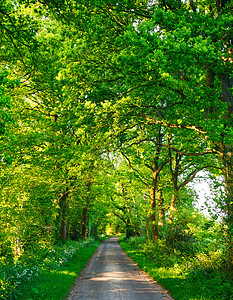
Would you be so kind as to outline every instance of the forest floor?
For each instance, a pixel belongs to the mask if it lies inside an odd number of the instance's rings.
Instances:
[[[134,263],[125,253],[121,248],[118,242],[118,237],[111,237],[102,243],[92,257],[87,266],[76,280],[76,284],[68,296],[67,300],[88,299],[99,299],[103,300],[126,299],[143,300],[147,299],[164,300],[172,300],[171,296],[157,283],[153,280]]]

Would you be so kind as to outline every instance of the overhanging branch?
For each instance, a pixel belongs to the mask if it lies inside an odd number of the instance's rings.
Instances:
[[[124,157],[127,161],[129,165],[130,168],[139,175],[139,178],[142,183],[148,187],[150,186],[141,178],[141,173],[140,175],[139,171],[134,168],[133,167],[129,158],[121,151],[120,152]]]
[[[153,142],[156,146],[160,145],[158,146],[164,147],[171,150],[176,152],[181,155],[188,156],[200,156],[210,154],[219,154],[219,152],[218,151],[210,150],[205,151],[201,152],[195,152],[197,153],[190,152],[192,153],[185,152],[181,150],[171,146],[163,143],[159,143],[153,139],[142,139],[138,141],[136,141],[127,146],[121,149],[124,149],[122,150],[132,147],[134,145],[138,145],[146,141]]]

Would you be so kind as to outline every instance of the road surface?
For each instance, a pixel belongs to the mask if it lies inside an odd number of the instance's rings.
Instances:
[[[121,248],[118,242],[118,237],[112,237],[102,243],[92,257],[87,266],[77,279],[75,287],[71,291],[70,295],[68,296],[67,300],[78,300],[83,299],[87,300],[91,299],[102,300],[143,300],[147,299],[154,300],[168,300],[172,299],[166,291],[138,267],[125,253]]]

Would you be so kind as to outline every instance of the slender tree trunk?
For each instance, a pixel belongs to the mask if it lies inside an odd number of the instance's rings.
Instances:
[[[212,69],[210,64],[207,64],[206,67],[206,72],[207,70],[206,77],[206,86],[212,88],[214,87],[214,80],[215,74]],[[215,107],[211,106],[206,110],[206,118],[208,118],[209,113],[213,113],[214,108]],[[211,97],[211,94],[209,94],[208,97]]]
[[[20,219],[18,228],[17,232],[17,236],[15,239],[14,256],[16,257],[19,257],[21,255],[22,249],[20,240],[21,228],[21,221]],[[22,217],[23,211],[24,202],[25,198],[25,194],[22,199],[22,201],[20,209],[20,214]]]
[[[82,226],[81,231],[81,235],[84,240],[86,237],[87,229],[88,213],[89,206],[90,202],[91,183],[92,176],[89,173],[87,184],[87,195],[88,193],[86,200],[85,207],[83,209],[81,225]]]
[[[87,215],[89,203],[89,202],[88,200],[84,209],[83,208],[82,221],[82,226],[81,235],[84,240],[86,238],[87,228]]]
[[[150,219],[150,223],[153,239],[155,241],[159,239],[158,229],[157,225],[156,214],[156,187],[155,180],[153,180],[153,186],[150,190],[150,194],[151,208]]]
[[[153,240],[155,241],[159,239],[159,234],[157,221],[156,214],[157,203],[155,202],[157,201],[156,196],[156,192],[158,188],[159,173],[160,173],[165,165],[169,162],[168,160],[164,160],[163,162],[159,164],[159,159],[161,152],[162,148],[160,144],[161,144],[163,139],[163,135],[161,131],[161,127],[160,126],[156,140],[158,145],[157,146],[153,164],[153,166],[148,166],[150,165],[145,164],[153,173],[153,178],[151,187],[149,188],[150,196],[151,209],[150,216],[150,223]]]
[[[176,213],[177,209],[177,205],[179,198],[178,194],[179,194],[178,190],[174,189],[173,188],[173,193],[171,202],[170,207],[169,223],[172,223],[174,219],[174,214]]]
[[[64,193],[62,195],[59,202],[60,210],[60,223],[59,236],[62,240],[66,240],[67,236],[67,230],[66,217],[67,203],[68,193],[68,189],[66,189]]]
[[[147,207],[148,207],[148,202],[147,193],[145,192],[144,191],[143,196],[144,200],[146,204],[146,211],[145,224],[145,228],[147,239],[148,239],[152,238],[150,236],[150,222],[149,211]],[[143,234],[143,230],[141,234],[142,236]],[[141,229],[142,231],[142,228]]]
[[[229,265],[233,266],[233,144],[227,144],[225,141],[221,142],[222,154],[221,158],[223,165],[223,173],[225,178],[226,198],[226,222],[228,230],[227,234],[228,236],[228,253],[227,253]],[[221,95],[222,101],[228,103],[228,113],[225,118],[230,121],[227,126],[233,126],[233,95],[232,91],[233,85],[233,79],[229,72],[224,73],[218,75],[218,76],[222,86],[222,93]],[[227,134],[223,131],[223,138]],[[230,53],[232,54],[232,50],[229,48]]]
[[[231,266],[233,266],[233,147],[227,146],[229,147],[225,147],[225,150],[223,156],[222,154],[223,169],[223,173],[225,178],[226,198],[226,207],[225,211],[226,215],[227,235],[228,248],[227,255],[228,261]]]
[[[132,229],[129,218],[127,216],[125,224],[126,228],[126,239],[129,239],[132,235]]]
[[[129,199],[126,194],[127,194],[127,190],[125,190],[125,188],[123,184],[122,185],[122,193],[124,198],[125,206],[126,220],[125,218],[126,234],[126,239],[127,239],[132,236],[133,236],[134,232],[132,224],[133,224],[133,223],[130,217],[131,215],[130,207],[129,207],[128,203],[128,199]]]
[[[174,218],[174,215],[177,210],[177,204],[179,200],[179,193],[178,182],[179,170],[181,159],[182,156],[180,154],[176,153],[174,161],[175,165],[174,170],[173,169],[173,160],[171,151],[169,148],[168,152],[169,160],[169,166],[172,180],[173,188],[173,193],[170,206],[170,210],[169,223],[172,223]],[[170,136],[168,139],[169,145],[170,143]]]
[[[162,190],[160,190],[160,192],[159,190],[157,194],[158,208],[158,218],[159,218],[158,223],[158,227],[160,234],[161,232],[163,227],[164,229],[165,227],[165,212],[166,210],[164,206],[164,199],[162,194]]]

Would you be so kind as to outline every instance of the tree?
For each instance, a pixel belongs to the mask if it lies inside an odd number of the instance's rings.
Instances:
[[[179,192],[202,168],[216,166],[221,169],[225,179],[226,197],[224,201],[226,223],[228,230],[228,258],[232,262],[233,244],[232,236],[233,220],[233,182],[232,115],[233,109],[232,82],[232,30],[229,26],[232,22],[232,1],[117,1],[36,1],[14,3],[8,0],[0,4],[1,53],[1,84],[0,93],[2,104],[0,131],[4,132],[4,127],[8,122],[8,131],[1,143],[3,160],[2,169],[2,187],[7,189],[17,173],[23,174],[24,169],[38,172],[41,191],[48,186],[44,182],[50,174],[50,187],[45,206],[48,210],[49,221],[55,232],[65,239],[65,227],[74,227],[76,215],[82,218],[82,229],[71,231],[77,236],[82,232],[83,238],[87,233],[88,223],[94,214],[92,209],[97,207],[101,214],[105,214],[97,187],[102,180],[101,166],[105,166],[107,153],[119,151],[128,162],[136,177],[149,188],[151,203],[151,222],[154,239],[158,237],[158,221],[163,219],[169,204],[173,209],[177,205]],[[129,221],[136,206],[129,205],[126,185],[124,181],[125,196],[115,203],[124,215],[127,226],[135,221]],[[14,182],[14,195],[21,194],[31,200],[36,191],[24,182],[22,191]],[[111,199],[116,179],[114,177],[109,194],[104,199]],[[15,124],[9,122],[9,106],[7,98],[11,103],[11,114]],[[173,187],[173,200],[167,198],[172,183]],[[171,183],[165,173],[169,167],[172,179]],[[57,204],[56,210],[52,204],[50,210],[48,203]],[[139,195],[137,200],[140,204],[143,199]],[[38,223],[44,223],[38,214]],[[24,205],[19,215],[23,215]],[[117,203],[123,199],[124,203]]]
[[[222,162],[222,171],[225,177],[226,199],[226,221],[229,232],[229,257],[232,262],[232,249],[232,166],[232,91],[232,32],[228,25],[232,23],[232,1],[221,2],[217,1],[210,5],[205,1],[198,3],[185,3],[178,1],[172,3],[168,1],[159,1],[152,6],[153,14],[147,16],[136,25],[132,24],[122,36],[118,43],[125,46],[118,54],[117,58],[113,63],[118,70],[122,70],[123,76],[111,85],[111,91],[116,93],[117,104],[112,101],[108,115],[115,119],[114,124],[128,126],[128,131],[133,126],[129,119],[148,126],[161,125],[171,128],[182,129],[186,131],[193,130],[198,133],[201,139],[206,142],[205,152],[218,154]]]

